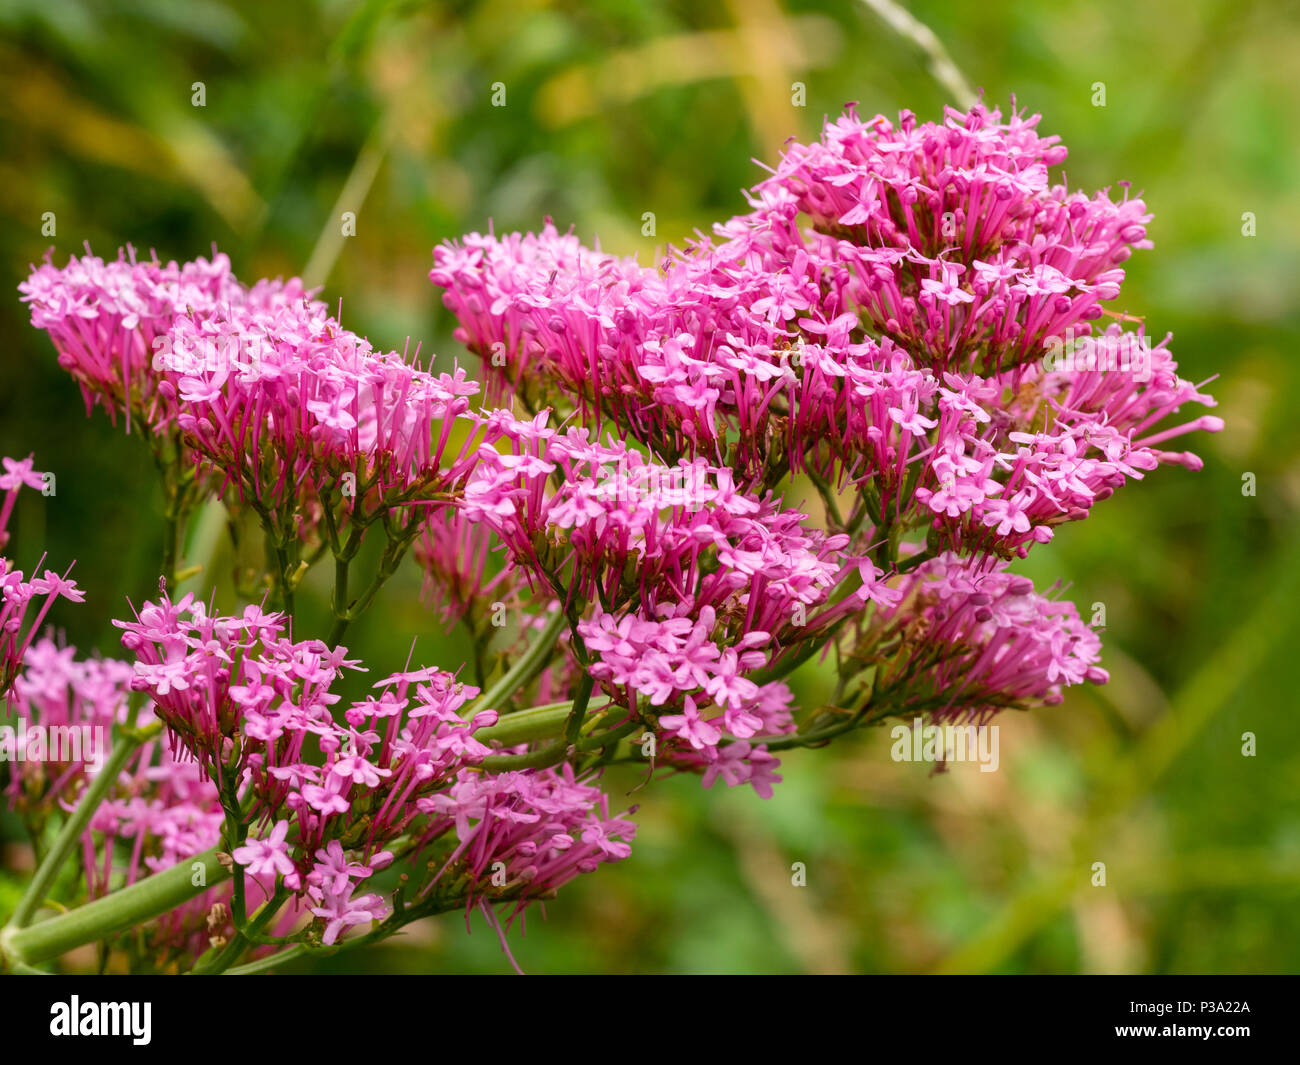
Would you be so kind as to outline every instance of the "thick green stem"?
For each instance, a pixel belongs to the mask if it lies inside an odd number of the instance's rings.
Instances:
[[[504,748],[541,739],[555,738],[561,735],[572,706],[571,701],[523,710],[501,717],[495,725],[476,730],[473,736],[481,742],[500,741]]]
[[[98,941],[170,911],[225,880],[230,874],[217,860],[217,847],[69,912],[21,929],[10,926],[0,932],[0,955],[9,961],[29,965],[53,959],[79,946]]]
[[[335,580],[331,606],[334,618],[327,640],[330,647],[337,647],[350,623],[348,608],[348,587],[351,556],[335,556]]]
[[[497,709],[515,692],[539,674],[549,660],[552,651],[568,620],[563,611],[557,611],[548,622],[535,641],[528,649],[501,678],[471,704],[463,716],[470,718],[479,710],[492,708]]]
[[[164,522],[164,533],[163,556],[161,566],[161,574],[166,581],[170,589],[175,582],[177,558],[177,543],[179,531],[179,522],[177,516],[170,509],[171,503]]]
[[[10,926],[18,930],[28,925],[33,915],[46,898],[64,863],[75,848],[94,813],[146,736],[132,737],[122,736],[116,743],[111,754],[91,781],[73,813],[64,824],[52,847],[44,857],[31,882],[11,917]]]
[[[589,672],[584,671],[573,705],[565,725],[565,742],[570,745],[576,744],[586,714],[587,708],[593,688],[593,679]]]
[[[276,540],[271,545],[275,559],[277,571],[276,583],[279,590],[281,606],[292,622],[295,610],[290,557],[289,553],[285,546]]]
[[[482,766],[493,771],[501,771],[531,768],[544,768],[561,763],[569,756],[570,752],[583,753],[608,748],[644,725],[639,719],[633,719],[615,728],[580,739],[572,743],[565,740],[519,755],[494,755],[484,759]]]

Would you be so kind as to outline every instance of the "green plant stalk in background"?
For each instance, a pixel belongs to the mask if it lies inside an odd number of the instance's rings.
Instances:
[[[11,924],[0,932],[0,957],[7,962],[32,965],[53,959],[79,946],[97,941],[166,913],[229,877],[230,873],[218,860],[218,848],[213,848],[191,859],[69,912],[24,928]]]

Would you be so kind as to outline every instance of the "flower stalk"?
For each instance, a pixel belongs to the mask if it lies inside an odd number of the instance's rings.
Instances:
[[[34,965],[51,960],[77,947],[102,940],[114,934],[144,923],[170,911],[229,878],[230,872],[217,860],[218,848],[214,847],[191,859],[68,912],[23,928],[7,927],[0,933],[0,956],[8,962]]]
[[[50,850],[46,853],[11,917],[9,927],[17,930],[27,926],[47,895],[67,859],[81,841],[81,837],[98,807],[117,781],[120,773],[145,741],[161,732],[161,722],[142,729],[123,729],[101,769],[91,780],[76,808],[64,823]]]

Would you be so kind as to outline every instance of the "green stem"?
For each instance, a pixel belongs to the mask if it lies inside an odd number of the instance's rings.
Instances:
[[[770,751],[789,749],[809,746],[825,742],[862,725],[865,721],[867,707],[865,705],[850,716],[835,724],[818,730],[802,734],[767,737],[763,736],[753,737],[747,741],[754,746],[763,745]]]
[[[166,579],[169,590],[175,582],[178,532],[179,523],[177,516],[171,509],[172,504],[168,504],[169,511],[165,517],[163,534],[164,538],[161,574]]]
[[[335,556],[335,580],[332,601],[332,608],[334,619],[326,642],[332,647],[336,647],[341,640],[350,622],[347,604],[350,562],[351,556]]]
[[[774,665],[764,667],[751,673],[748,678],[756,684],[761,685],[783,679],[825,647],[825,641],[811,640],[800,650],[787,655]]]
[[[828,483],[813,468],[808,468],[805,472],[814,485],[823,501],[829,521],[835,529],[844,529],[844,524],[835,494]]]
[[[495,755],[485,758],[481,764],[484,768],[497,771],[531,768],[544,768],[564,762],[570,751],[584,753],[608,748],[644,725],[640,718],[634,718],[620,726],[579,739],[575,742],[562,741],[519,755]]]
[[[566,702],[532,708],[502,716],[495,725],[475,730],[474,737],[483,743],[498,740],[505,748],[540,739],[554,738],[562,734],[565,723],[571,711],[572,703]]]
[[[353,605],[348,602],[349,567],[360,546],[362,533],[370,523],[361,524],[359,519],[351,531],[347,544],[336,554],[335,587],[331,606],[334,618],[327,640],[332,647],[337,647],[351,622],[366,611],[389,578],[393,575],[410,545],[418,535],[419,523],[412,519],[403,529],[393,529],[385,518],[384,529],[387,540],[378,569],[369,585]]]
[[[592,691],[594,682],[589,672],[584,671],[579,687],[578,693],[573,702],[572,708],[566,720],[564,736],[566,744],[571,746],[577,743]]]
[[[277,541],[272,544],[277,568],[277,583],[279,588],[282,608],[292,622],[295,613],[294,594],[292,583],[291,563],[289,553],[283,544]]]
[[[898,563],[896,569],[896,573],[903,574],[915,569],[934,558],[936,553],[932,550],[927,548],[921,550],[916,554]]]
[[[230,874],[217,860],[217,847],[207,851],[161,872],[69,912],[21,929],[10,926],[0,932],[0,954],[10,961],[30,965],[53,959],[81,945],[98,941],[170,911],[225,880]]]
[[[290,893],[281,885],[270,899],[265,902],[252,922],[236,928],[235,934],[225,948],[207,963],[201,963],[192,970],[193,974],[221,974],[243,955],[249,947],[257,944],[260,939],[260,933],[281,910]]]
[[[73,813],[64,824],[53,845],[42,861],[25,893],[20,900],[10,920],[10,927],[18,930],[27,926],[35,912],[45,900],[64,863],[80,841],[82,834],[100,804],[117,780],[121,772],[144,740],[155,734],[162,726],[157,726],[144,733],[133,736],[120,736],[109,757],[91,781]]]
[[[563,611],[557,611],[548,622],[532,645],[495,684],[473,701],[463,715],[468,719],[480,710],[490,708],[499,709],[510,696],[540,673],[545,666],[558,639],[568,620]]]
[[[310,951],[304,944],[297,944],[287,949],[249,963],[227,969],[223,975],[252,975],[266,972],[290,960],[305,955]]]

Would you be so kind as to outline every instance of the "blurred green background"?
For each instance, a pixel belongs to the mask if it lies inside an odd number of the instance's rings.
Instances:
[[[1227,431],[1194,439],[1206,470],[1162,469],[1063,532],[1022,567],[1040,583],[1065,580],[1085,617],[1105,603],[1107,687],[1073,693],[1061,708],[1002,718],[1000,771],[961,766],[944,775],[890,760],[888,734],[877,731],[784,758],[785,781],[770,802],[676,778],[638,791],[640,834],[631,859],[574,883],[512,943],[527,972],[1298,972],[1300,965],[1300,739],[1294,662],[1300,634],[1300,385],[1297,236],[1300,231],[1300,14],[1295,3],[1192,0],[914,3],[908,7],[936,32],[972,84],[1003,109],[1012,95],[1069,145],[1068,181],[1089,189],[1127,179],[1147,197],[1156,247],[1134,258],[1119,310],[1146,315],[1149,333],[1171,332],[1184,376],[1213,383]],[[867,115],[906,107],[931,120],[945,101],[920,52],[856,0],[597,0],[593,2],[287,2],[0,0],[0,329],[0,454],[27,455],[58,476],[55,498],[26,493],[13,524],[18,564],[75,559],[88,604],[52,615],[78,648],[117,651],[107,619],[156,589],[161,504],[147,451],[98,412],[89,419],[44,336],[32,330],[14,287],[52,244],[59,264],[85,244],[107,258],[126,242],[170,260],[225,250],[242,280],[301,273],[343,304],[344,323],[390,349],[418,339],[444,369],[463,353],[427,274],[434,244],[471,230],[537,229],[545,215],[611,251],[642,257],[744,208],[740,195],[790,135],[807,140],[850,99]],[[419,572],[409,562],[349,640],[375,670],[399,669],[414,635],[420,660],[456,668],[467,650],[419,600]],[[493,933],[450,917],[413,927],[403,941],[319,963],[334,972],[508,972]],[[7,822],[9,886],[25,859]],[[616,802],[640,782],[630,773],[606,778]],[[356,212],[356,237],[338,238],[342,211]],[[656,213],[657,236],[640,235],[645,211]],[[55,212],[57,236],[41,236],[43,213]],[[807,886],[792,886],[792,863],[806,864]],[[792,106],[793,83],[806,85],[806,107]],[[505,84],[505,107],[491,106],[494,82]],[[1256,736],[1256,756],[1242,756],[1244,732]],[[1094,886],[1093,862],[1105,862],[1106,886]],[[1242,495],[1243,473],[1255,474],[1257,494]]]

